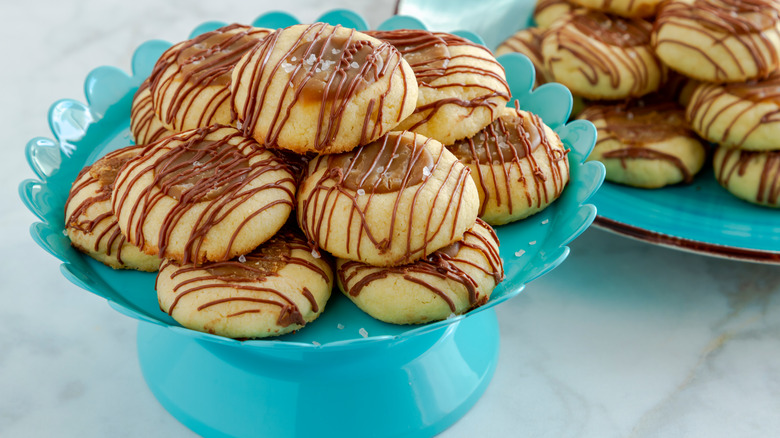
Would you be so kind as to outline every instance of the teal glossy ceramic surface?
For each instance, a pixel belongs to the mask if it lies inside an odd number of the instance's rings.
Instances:
[[[709,255],[765,263],[780,263],[780,210],[753,205],[734,197],[718,184],[708,163],[692,184],[669,187],[657,190],[647,190],[607,183],[597,193],[592,200],[598,209],[595,225],[626,236],[669,247]],[[534,0],[488,0],[477,2],[466,0],[398,0],[397,13],[414,16],[434,30],[467,29],[483,36],[488,46],[493,49],[516,30],[533,25]]]
[[[106,299],[115,310],[139,320],[138,343],[139,361],[147,383],[162,405],[184,424],[203,436],[318,436],[314,423],[324,435],[363,436],[371,429],[375,436],[428,436],[443,430],[463,415],[483,393],[495,369],[498,352],[498,325],[493,307],[520,293],[528,282],[552,270],[568,256],[568,243],[591,225],[597,211],[587,202],[603,181],[604,169],[600,163],[583,163],[595,143],[596,129],[587,121],[567,123],[573,99],[565,87],[552,83],[531,91],[534,74],[532,64],[521,54],[499,57],[506,70],[512,93],[522,108],[539,114],[560,136],[570,150],[571,181],[560,198],[544,211],[523,221],[497,228],[507,277],[485,305],[465,315],[422,326],[401,326],[386,324],[369,317],[336,290],[321,317],[298,332],[273,339],[238,341],[183,328],[159,308],[154,287],[155,274],[111,269],[73,249],[64,233],[64,205],[72,182],[80,170],[108,152],[131,144],[129,129],[130,104],[135,90],[151,71],[156,60],[172,43],[155,40],[142,43],[133,55],[131,75],[113,67],[98,67],[85,78],[86,103],[63,99],[53,104],[48,117],[54,139],[36,138],[27,143],[26,156],[38,179],[22,181],[19,190],[22,200],[41,221],[31,225],[31,236],[41,247],[62,261],[61,271],[69,281]],[[351,11],[337,10],[326,14],[319,20],[365,30],[366,22]],[[252,25],[275,28],[298,23],[290,14],[273,12],[257,18]],[[417,19],[395,16],[378,26],[383,29],[423,27]],[[227,23],[209,22],[198,26],[190,36],[212,30]],[[458,34],[481,43],[474,32],[464,31]],[[372,393],[372,403],[363,402],[367,389]],[[288,409],[279,410],[281,400]]]

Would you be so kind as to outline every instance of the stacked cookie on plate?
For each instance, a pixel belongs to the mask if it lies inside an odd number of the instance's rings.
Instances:
[[[495,232],[488,223],[502,224],[537,212],[557,198],[568,181],[568,164],[561,140],[537,116],[505,106],[510,97],[503,69],[488,49],[453,35],[423,31],[362,32],[319,23],[271,30],[233,24],[174,45],[162,55],[133,98],[130,127],[137,144],[111,153],[85,169],[74,184],[66,209],[66,229],[76,247],[114,267],[157,271],[156,288],[161,309],[188,328],[235,338],[257,338],[289,333],[316,319],[324,309],[334,283],[363,310],[382,321],[405,324],[440,320],[484,304],[504,275]]]
[[[584,108],[577,116],[593,121],[599,132],[599,139],[590,158],[602,161],[607,166],[607,180],[638,187],[656,188],[691,180],[704,164],[706,155],[702,140],[719,144],[713,159],[717,180],[737,197],[759,204],[778,206],[780,194],[780,144],[774,134],[778,129],[778,68],[780,64],[780,3],[775,0],[672,0],[668,1],[542,0],[537,3],[534,17],[539,27],[521,31],[501,45],[496,52],[515,51],[527,54],[540,72],[541,81],[556,81],[568,86]]]

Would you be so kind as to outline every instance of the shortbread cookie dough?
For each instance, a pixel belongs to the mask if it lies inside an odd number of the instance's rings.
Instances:
[[[392,132],[376,141],[349,153],[319,157],[310,163],[308,175],[299,188],[297,203],[297,215],[299,224],[311,243],[339,257],[381,266],[400,265],[422,258],[447,245],[462,238],[464,232],[472,226],[477,216],[479,205],[479,195],[469,170],[437,141],[412,132]]]
[[[409,130],[437,140],[448,146],[457,140],[473,135],[497,117],[499,109],[505,106],[510,97],[510,90],[506,81],[504,69],[487,48],[452,34],[419,30],[402,29],[389,31],[373,31],[368,33],[392,44],[400,51],[413,69],[419,89],[416,109],[413,114],[398,125],[394,130]]]
[[[230,102],[230,85],[232,69],[241,57],[269,34],[271,30],[236,24],[231,24],[175,45],[162,54],[156,65],[150,78],[154,111],[167,129],[176,132],[217,124],[234,125],[235,121]]]
[[[413,112],[417,98],[417,87],[412,69],[393,46],[351,29],[319,23],[308,25],[297,25],[276,31],[241,59],[233,73],[232,100],[244,133],[271,147],[277,147],[297,152],[336,153],[348,151],[379,138]]]
[[[557,21],[546,33],[542,43],[542,52],[547,72],[557,81],[567,86],[575,95],[594,100],[615,100],[643,96],[657,90],[666,79],[666,67],[654,56],[650,42],[651,22],[639,19],[630,19],[607,15],[599,11],[576,11]]]
[[[533,17],[537,27],[544,30],[548,29],[553,23],[553,22],[571,12],[576,8],[569,0],[538,0],[533,13]]]
[[[713,158],[713,164],[716,178],[720,184],[736,197],[752,203],[780,209],[780,150],[770,151],[748,151],[719,147],[716,151]]]
[[[150,82],[148,78],[140,86],[134,96],[131,108],[130,123],[130,130],[136,145],[145,145],[160,139],[174,134],[174,132],[168,130],[155,114],[152,103],[152,97],[150,89]]]
[[[751,79],[764,78],[780,67],[780,3],[775,0],[670,0],[660,8],[655,24],[652,40],[657,56],[670,67],[689,77],[708,82],[739,82]]]
[[[143,149],[138,146],[130,146],[108,154],[90,166],[84,168],[73,183],[65,207],[65,230],[73,246],[93,258],[116,269],[135,269],[143,271],[157,271],[161,261],[159,257],[145,254],[135,246],[129,243],[121,232],[111,208],[111,195],[118,170],[124,163],[137,155]]]
[[[578,117],[592,121],[598,130],[598,140],[588,160],[599,160],[606,166],[606,179],[613,182],[643,188],[657,188],[679,183],[690,183],[702,167],[706,157],[706,151],[700,140],[691,130],[686,120],[684,110],[673,102],[643,104],[635,102],[621,105],[591,105]]]
[[[765,80],[721,85],[702,83],[695,90],[687,108],[687,115],[694,130],[704,138],[725,147],[762,151],[780,149],[780,71]]]
[[[232,338],[260,338],[280,335],[300,329],[317,318],[324,309],[333,285],[333,272],[327,258],[315,258],[301,235],[285,229],[251,252],[236,259],[197,266],[165,260],[157,277],[156,286],[160,308],[186,328]]]
[[[458,159],[469,167],[479,192],[480,200],[479,217],[493,225],[499,225],[522,219],[542,210],[559,197],[569,180],[567,151],[557,134],[544,124],[537,115],[512,108],[503,108],[499,118],[473,137],[459,141],[448,148]]]
[[[373,317],[385,322],[397,324],[418,324],[445,319],[450,316],[464,313],[487,302],[494,288],[504,277],[503,265],[499,253],[499,242],[495,233],[490,226],[478,219],[474,226],[464,234],[463,240],[454,243],[414,263],[395,267],[376,267],[364,263],[342,259],[337,259],[337,277],[340,290],[361,309]]]
[[[637,18],[650,17],[655,15],[659,6],[663,0],[570,0],[573,4],[590,9],[596,10],[625,17],[633,17]]]
[[[544,33],[544,31],[538,28],[529,28],[518,31],[498,46],[495,52],[497,57],[506,53],[520,53],[527,56],[534,66],[536,75],[535,78],[534,86],[540,85],[551,81],[546,72],[541,51],[541,44]]]
[[[127,162],[117,176],[112,199],[112,205],[122,231],[130,242],[140,247],[144,252],[185,263],[202,263],[208,261],[224,261],[248,252],[271,237],[286,221],[293,207],[295,187],[294,178],[285,164],[271,152],[258,145],[254,140],[244,137],[234,128],[215,125],[184,132],[151,144],[137,157]]]

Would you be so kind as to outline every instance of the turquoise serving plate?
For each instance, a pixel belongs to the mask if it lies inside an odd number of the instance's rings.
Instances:
[[[640,189],[609,183],[605,184],[592,199],[598,210],[595,225],[606,230],[651,243],[706,255],[761,263],[780,264],[780,211],[747,203],[733,196],[718,184],[709,163],[690,185],[681,185],[655,190]],[[446,31],[454,29],[465,29],[484,36],[488,48],[494,49],[509,36],[518,30],[533,25],[534,0],[487,0],[480,2],[465,0],[398,0],[396,9],[398,13],[417,17],[431,29]]]
[[[132,95],[149,74],[158,56],[172,44],[154,39],[139,46],[132,59],[132,75],[107,65],[93,70],[85,80],[86,103],[61,99],[52,106],[48,117],[54,139],[36,137],[26,145],[27,160],[39,179],[22,181],[19,196],[40,221],[31,226],[31,236],[41,247],[62,261],[61,272],[69,281],[107,300],[114,309],[140,321],[137,337],[139,360],[145,380],[161,404],[181,422],[202,436],[368,436],[423,436],[437,434],[460,418],[484,392],[495,368],[498,352],[498,325],[493,307],[519,294],[527,283],[553,269],[569,255],[567,244],[592,224],[597,210],[587,201],[603,182],[604,170],[600,163],[584,163],[597,138],[594,126],[586,121],[567,122],[573,101],[566,87],[552,83],[531,91],[534,75],[532,64],[520,54],[498,58],[506,70],[512,92],[522,108],[536,113],[558,133],[570,150],[571,180],[560,199],[542,212],[523,221],[497,228],[507,276],[485,305],[465,315],[422,326],[394,326],[370,318],[336,291],[321,317],[298,332],[273,339],[240,341],[185,329],[159,309],[154,288],[155,274],[113,270],[74,250],[63,232],[65,203],[71,183],[82,168],[108,152],[130,144],[129,118]],[[335,9],[317,20],[367,30],[363,18],[350,11]],[[287,13],[274,12],[259,16],[252,25],[277,29],[299,22]],[[410,17],[394,16],[378,28],[423,28],[422,23]],[[217,28],[227,23],[207,22],[197,27],[189,37]],[[458,33],[482,44],[473,32],[464,31]]]

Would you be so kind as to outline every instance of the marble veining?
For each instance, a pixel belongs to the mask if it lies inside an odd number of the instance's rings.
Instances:
[[[767,437],[780,435],[780,268],[715,259],[648,245],[591,228],[571,244],[571,256],[550,274],[530,283],[522,294],[496,308],[501,326],[501,351],[496,375],[483,397],[462,420],[441,435],[448,438],[489,436],[576,438],[587,437]],[[185,37],[194,26],[208,20],[247,21],[268,10],[283,8],[308,21],[331,8],[344,7],[360,11],[374,26],[392,13],[394,1],[269,1],[198,1],[61,2],[49,0],[38,2],[1,2],[0,15],[6,19],[2,30],[7,68],[0,69],[3,104],[0,108],[6,158],[0,161],[0,299],[0,437],[40,436],[81,437],[195,436],[162,408],[145,385],[138,366],[135,345],[136,322],[112,310],[104,301],[68,283],[59,272],[59,262],[32,243],[27,230],[35,218],[20,202],[15,188],[22,179],[34,177],[24,161],[23,147],[32,136],[50,136],[45,116],[51,103],[60,98],[83,99],[83,79],[92,68],[106,64],[129,70],[131,52],[144,40],[156,38],[172,41]]]

